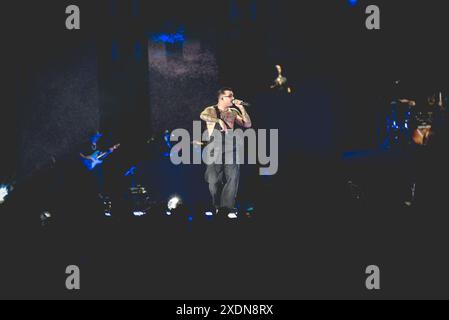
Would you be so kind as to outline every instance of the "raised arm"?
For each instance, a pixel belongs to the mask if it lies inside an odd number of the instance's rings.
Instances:
[[[240,110],[240,114],[237,114],[236,119],[237,124],[245,128],[251,128],[252,126],[252,122],[250,117],[246,110],[243,106],[238,106]]]

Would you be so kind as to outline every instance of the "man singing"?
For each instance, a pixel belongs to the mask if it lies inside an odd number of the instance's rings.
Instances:
[[[220,163],[207,164],[205,178],[209,185],[209,189],[212,197],[213,204],[217,213],[225,213],[231,219],[237,219],[237,211],[235,205],[239,182],[240,172],[240,166],[237,160],[230,164],[223,160],[229,158],[230,153],[233,160],[236,158],[236,149],[233,142],[225,138],[228,133],[232,132],[236,124],[244,128],[251,128],[252,125],[251,120],[243,105],[243,102],[234,98],[234,94],[231,88],[223,88],[218,91],[218,104],[208,107],[201,113],[200,118],[206,122],[208,132],[210,137],[215,133],[220,132],[222,137],[222,146],[220,146],[223,161]],[[213,138],[210,143],[215,143]],[[232,144],[231,148],[227,145]],[[234,106],[238,108],[231,108]]]

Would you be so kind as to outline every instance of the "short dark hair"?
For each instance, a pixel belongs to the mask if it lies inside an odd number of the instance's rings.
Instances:
[[[217,94],[217,98],[219,99],[221,95],[225,94],[226,91],[233,91],[233,89],[229,87],[222,87],[222,88],[218,90]]]

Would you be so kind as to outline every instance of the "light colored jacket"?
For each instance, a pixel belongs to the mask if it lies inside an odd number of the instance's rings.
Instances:
[[[208,106],[210,107],[206,107],[204,111],[200,114],[202,115],[206,115],[209,116],[216,118],[218,118],[218,116],[215,110],[215,106]],[[207,130],[209,135],[210,136],[211,136],[216,125],[216,122],[214,122],[206,121]],[[235,116],[238,117],[242,117],[242,115],[238,109],[234,108],[230,108],[229,110],[234,113]]]

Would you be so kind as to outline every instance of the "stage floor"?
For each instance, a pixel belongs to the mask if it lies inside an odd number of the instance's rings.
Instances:
[[[155,210],[142,217],[123,215],[107,218],[98,211],[86,208],[77,217],[66,220],[62,212],[56,212],[46,227],[40,227],[39,212],[33,212],[30,195],[15,199],[25,211],[7,212],[11,205],[1,207],[2,264],[0,297],[33,298],[194,299],[262,299],[359,298],[368,294],[365,287],[365,267],[374,264],[384,269],[383,278],[388,285],[378,295],[383,298],[428,298],[445,296],[446,270],[449,266],[444,257],[449,238],[447,208],[421,199],[416,206],[407,207],[402,204],[399,187],[400,168],[407,155],[383,151],[374,151],[366,153],[347,153],[343,158],[323,159],[307,159],[300,155],[289,157],[275,178],[258,177],[245,196],[250,196],[255,210],[249,216],[242,213],[237,221],[222,217],[206,218],[200,210],[207,202],[207,192],[204,201],[177,215],[167,216]],[[75,293],[65,290],[65,268],[76,264],[81,270],[81,291]],[[355,199],[347,183],[350,179],[362,189],[363,198]],[[82,199],[75,198],[64,208],[80,210],[76,203]]]

